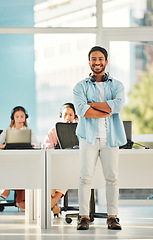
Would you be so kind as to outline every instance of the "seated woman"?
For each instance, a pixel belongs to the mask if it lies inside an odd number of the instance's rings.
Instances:
[[[72,103],[65,103],[62,107],[60,114],[60,119],[61,117],[63,122],[68,123],[77,122],[78,120],[74,106]],[[59,199],[63,197],[65,194],[67,190],[68,189],[52,189],[51,192],[51,207],[53,211],[53,213],[59,216],[60,209],[58,207],[58,203]],[[49,130],[43,142],[45,144],[47,149],[55,148],[57,144],[57,136],[55,128],[53,128]]]
[[[21,106],[18,106],[14,107],[11,113],[11,120],[10,127],[6,129],[4,129],[2,133],[0,135],[0,149],[1,149],[5,148],[6,134],[6,130],[11,128],[14,129],[23,130],[21,129],[26,129],[28,128],[27,123],[28,114],[26,110]],[[24,189],[22,190],[15,190],[16,192],[16,204],[21,210],[23,213],[25,210],[25,191]],[[31,144],[33,145],[37,143],[39,143],[38,142],[32,130],[31,132]],[[10,190],[5,190],[1,195],[2,198],[7,199],[10,193]]]

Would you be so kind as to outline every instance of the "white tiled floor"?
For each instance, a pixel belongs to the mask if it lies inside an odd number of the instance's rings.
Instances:
[[[53,225],[52,229],[45,230],[41,230],[39,226],[37,226],[35,222],[28,223],[25,218],[25,214],[21,212],[17,212],[17,208],[12,208],[12,211],[6,210],[0,213],[0,240],[45,240],[49,239],[58,240],[85,240],[116,239],[153,239],[153,206],[120,206],[119,209],[119,215],[123,229],[122,231],[118,231],[108,230],[106,224],[106,219],[97,219],[90,225],[90,229],[87,231],[76,231],[76,226],[77,222],[75,218],[71,224],[67,224],[64,219],[64,214],[63,212],[59,219],[55,218],[52,219]]]

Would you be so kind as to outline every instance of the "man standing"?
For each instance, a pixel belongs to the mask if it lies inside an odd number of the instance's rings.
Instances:
[[[121,230],[121,226],[117,217],[118,211],[118,195],[119,191],[118,186],[118,160],[119,146],[126,144],[126,138],[123,123],[121,119],[120,112],[123,107],[125,98],[124,95],[124,88],[122,83],[114,79],[104,72],[108,62],[108,55],[107,50],[99,46],[95,46],[90,51],[88,55],[91,72],[88,78],[76,84],[73,91],[74,95],[74,101],[77,112],[79,116],[79,121],[77,129],[77,134],[79,138],[80,151],[80,171],[79,194],[79,213],[81,217],[76,230],[85,230],[89,229],[89,205],[91,188],[91,184],[94,174],[96,164],[99,155],[102,164],[104,176],[106,183],[106,189],[107,211],[108,216],[107,223],[109,229],[117,230]]]

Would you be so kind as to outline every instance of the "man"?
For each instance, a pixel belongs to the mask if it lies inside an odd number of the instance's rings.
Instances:
[[[122,83],[114,79],[104,72],[108,62],[108,54],[106,50],[99,46],[95,46],[90,51],[88,55],[91,72],[88,78],[76,84],[73,91],[74,95],[74,100],[76,109],[79,116],[79,121],[77,129],[77,134],[79,138],[80,151],[80,172],[79,195],[79,213],[81,217],[76,230],[85,230],[89,229],[89,207],[91,184],[98,156],[99,156],[102,164],[106,185],[107,214],[108,214],[107,224],[109,229],[117,230],[121,230],[121,226],[117,217],[118,209],[118,160],[119,146],[126,144],[126,138],[123,123],[121,119],[120,112],[122,110],[124,103],[124,88]]]

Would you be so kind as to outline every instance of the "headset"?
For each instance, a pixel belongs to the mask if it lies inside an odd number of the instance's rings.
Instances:
[[[79,118],[78,117],[76,113],[74,105],[71,103],[66,103],[64,104],[63,104],[60,110],[59,118],[60,117],[61,119],[62,115],[62,112],[64,108],[69,107],[74,111],[75,118]]]
[[[102,82],[106,82],[108,79],[108,75],[106,72],[103,76],[102,74],[101,80]],[[96,77],[94,74],[93,76],[91,72],[89,75],[90,79],[92,82],[96,82]]]
[[[11,117],[10,115],[11,120],[14,120],[14,116],[15,112],[19,111],[23,111],[25,114],[26,118],[26,120],[29,116],[25,108],[21,106],[17,106],[13,108],[11,112]]]

